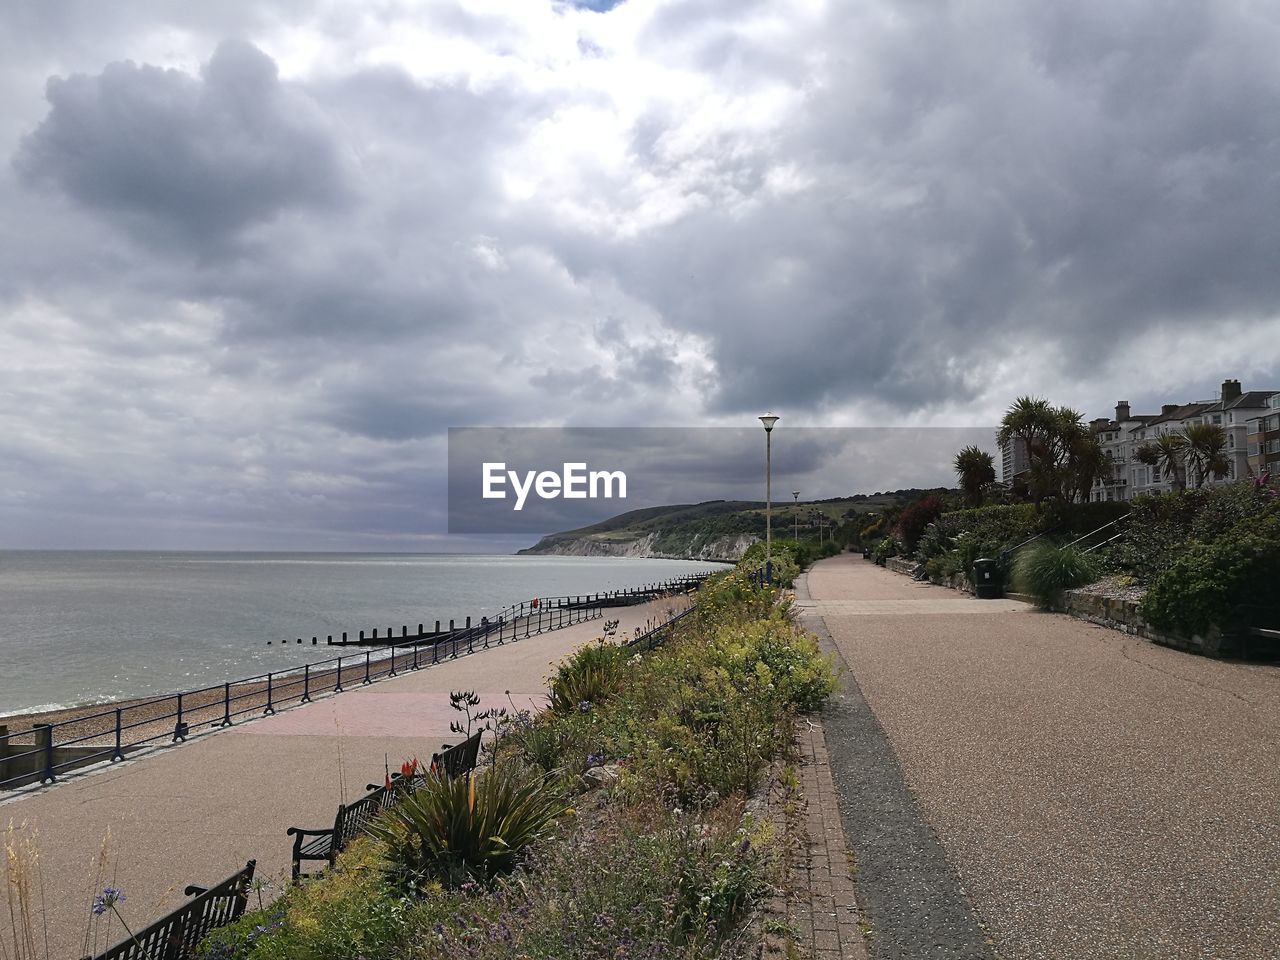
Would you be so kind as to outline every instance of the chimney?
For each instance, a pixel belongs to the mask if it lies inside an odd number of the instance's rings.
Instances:
[[[1221,399],[1224,403],[1238,398],[1242,395],[1242,391],[1240,381],[1232,379],[1230,380],[1224,380],[1221,387]]]
[[[1115,420],[1120,423],[1130,420],[1130,403],[1125,399],[1124,401],[1118,401],[1115,408]]]
[[[1178,409],[1179,405],[1177,404],[1164,404],[1161,408],[1161,416],[1168,416]]]

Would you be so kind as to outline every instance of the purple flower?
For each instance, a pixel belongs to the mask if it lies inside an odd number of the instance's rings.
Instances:
[[[93,899],[92,913],[97,916],[101,916],[109,910],[113,910],[117,903],[124,902],[126,898],[123,892],[114,888],[108,887]]]
[[[588,712],[592,707],[592,702],[585,700],[579,702],[578,707],[579,711],[584,712]]]
[[[593,753],[587,756],[585,761],[587,768],[591,768],[605,764],[605,758],[601,755]]]

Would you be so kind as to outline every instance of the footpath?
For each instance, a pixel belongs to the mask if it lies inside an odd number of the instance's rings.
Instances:
[[[82,957],[87,929],[90,949],[107,947],[125,934],[91,915],[99,856],[108,835],[104,884],[122,890],[127,898],[119,907],[135,931],[177,906],[188,883],[214,884],[256,858],[258,876],[282,889],[289,875],[291,842],[286,828],[331,826],[339,803],[358,798],[369,783],[382,783],[385,763],[395,770],[411,756],[427,761],[443,742],[457,742],[448,725],[463,716],[449,707],[449,691],[474,690],[482,699],[481,707],[508,706],[539,708],[545,701],[545,680],[558,661],[601,634],[606,620],[619,619],[618,637],[627,637],[650,620],[664,619],[689,603],[684,598],[667,598],[636,606],[610,609],[607,616],[389,678],[221,730],[206,728],[187,742],[70,775],[63,782],[0,801],[0,820],[38,839],[43,898],[51,957],[66,960]],[[9,929],[8,905],[0,901],[0,928]]]
[[[981,601],[898,575],[849,554],[816,563],[797,589],[799,611],[844,669],[840,688],[821,718],[869,956],[923,958],[1210,958],[1248,960],[1280,959],[1280,667],[1205,659],[1013,601]]]

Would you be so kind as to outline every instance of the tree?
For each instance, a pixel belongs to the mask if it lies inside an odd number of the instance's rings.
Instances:
[[[1185,444],[1185,457],[1188,475],[1193,478],[1195,487],[1203,486],[1208,478],[1223,479],[1231,475],[1232,463],[1226,452],[1228,441],[1227,435],[1221,425],[1202,423],[1188,425],[1183,432]]]
[[[1172,482],[1176,490],[1186,490],[1186,465],[1187,439],[1184,434],[1164,433],[1155,439],[1142,444],[1135,451],[1135,458],[1140,462],[1156,468],[1158,473]]]
[[[1017,399],[1002,419],[998,440],[1003,445],[1020,441],[1025,445],[1028,458],[1028,487],[1032,500],[1038,504],[1047,498],[1055,497],[1070,500],[1079,496],[1085,500],[1096,479],[1110,466],[1096,435],[1084,422],[1082,414],[1068,407],[1055,407],[1044,399],[1025,396]]]
[[[973,444],[962,449],[956,456],[953,462],[967,504],[974,507],[982,505],[984,492],[996,479],[993,456]]]

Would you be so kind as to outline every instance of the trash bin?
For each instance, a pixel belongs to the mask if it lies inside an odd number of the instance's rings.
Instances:
[[[973,572],[974,596],[979,599],[997,599],[1002,598],[1003,592],[997,560],[989,558],[981,558],[974,561]]]

